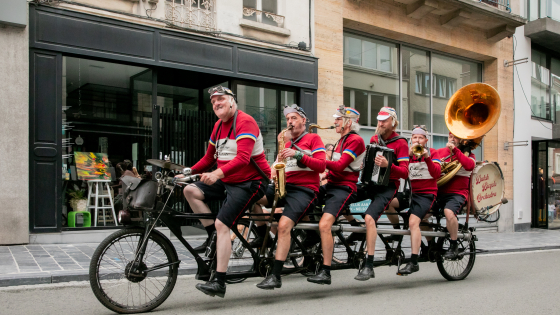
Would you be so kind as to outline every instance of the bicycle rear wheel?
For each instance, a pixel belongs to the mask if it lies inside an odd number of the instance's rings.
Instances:
[[[476,256],[476,249],[474,240],[471,239],[470,241],[458,240],[458,244],[459,254],[457,258],[453,259],[445,259],[440,256],[437,262],[438,269],[443,277],[450,281],[464,280],[467,277],[473,268]],[[449,247],[449,237],[440,237],[437,243],[440,253],[443,254]]]
[[[159,266],[171,264],[153,271],[134,273],[130,272],[131,267],[145,232],[143,228],[128,228],[117,231],[105,239],[98,247],[92,257],[89,272],[90,284],[96,298],[107,308],[118,313],[137,313],[150,311],[162,304],[168,297],[172,291],[176,282],[178,271],[178,263],[170,264],[178,261],[177,253],[171,242],[162,234],[155,230],[149,235],[146,245],[146,250],[140,266],[140,270],[146,270]]]

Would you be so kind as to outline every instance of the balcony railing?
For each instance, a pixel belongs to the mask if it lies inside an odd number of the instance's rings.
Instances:
[[[195,29],[203,31],[217,31],[216,22],[216,8],[215,4],[216,0],[166,0],[165,7],[165,19],[175,25],[182,27]]]
[[[504,10],[511,13],[510,1],[508,0],[478,0],[479,2],[487,4],[491,6],[493,6],[499,9]]]
[[[243,7],[243,15],[244,19],[252,20],[279,27],[283,27],[285,18],[284,16],[279,15],[269,12],[263,11],[247,7]]]

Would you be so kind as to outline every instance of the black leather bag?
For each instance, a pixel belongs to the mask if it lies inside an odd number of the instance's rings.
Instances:
[[[151,210],[155,207],[157,192],[157,183],[150,180],[144,180],[130,176],[125,176],[121,178],[123,186],[123,208],[131,210]]]

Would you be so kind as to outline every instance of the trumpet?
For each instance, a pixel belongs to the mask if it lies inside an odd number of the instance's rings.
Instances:
[[[323,129],[333,129],[337,127],[335,126],[321,127],[320,125],[316,124],[310,124],[308,130],[309,134],[310,133],[312,132],[312,128]]]
[[[417,143],[416,143],[412,145],[412,152],[419,160],[421,157],[424,153],[424,148],[421,144]]]

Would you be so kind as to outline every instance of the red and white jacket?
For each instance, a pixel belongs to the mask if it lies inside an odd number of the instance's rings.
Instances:
[[[472,172],[476,165],[475,156],[472,152],[467,158],[456,146],[452,153],[459,161],[462,165],[462,167],[452,179],[447,183],[439,188],[438,194],[458,194],[467,198],[469,191],[469,183]],[[436,153],[437,157],[441,162],[451,162],[450,150],[446,147],[438,149]]]
[[[409,177],[412,193],[417,194],[430,194],[437,195],[438,190],[437,181],[441,174],[441,169],[440,162],[436,155],[436,150],[430,147],[430,157],[426,158],[422,157],[418,160],[414,155],[411,159],[409,165]]]
[[[301,138],[296,144],[303,151],[304,155],[300,162],[306,167],[299,167],[297,161],[294,157],[286,158],[286,183],[309,188],[316,192],[319,192],[320,178],[320,173],[324,172],[326,164],[325,162],[326,152],[324,145],[320,137],[316,134],[308,133]],[[285,148],[292,148],[292,142],[290,141],[285,144]]]
[[[233,117],[220,125],[221,119],[216,123],[211,134],[207,151],[204,157],[192,167],[194,174],[202,173],[210,168],[217,162],[217,166],[221,169],[224,174],[223,182],[230,184],[240,183],[246,181],[263,179],[259,172],[250,161],[251,156],[265,174],[270,174],[271,172],[264,153],[263,138],[259,128],[254,118],[238,109],[237,115],[236,128],[235,132],[230,132],[233,125]]]
[[[326,161],[326,167],[329,171],[328,176],[328,183],[335,185],[342,185],[350,187],[354,192],[357,191],[357,185],[361,167],[365,154],[365,144],[363,138],[357,134],[353,133],[348,135],[343,143],[339,142],[333,152],[332,157],[332,161]],[[341,143],[343,147],[341,151]]]

